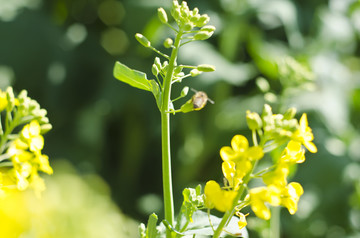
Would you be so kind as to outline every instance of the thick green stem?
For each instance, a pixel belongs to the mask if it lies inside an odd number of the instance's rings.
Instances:
[[[271,207],[271,212],[270,229],[270,238],[279,238],[280,236],[280,207]]]
[[[163,84],[162,104],[161,111],[161,119],[162,141],[162,162],[163,184],[163,192],[164,202],[165,218],[171,226],[174,226],[174,208],[173,199],[171,167],[170,139],[170,121],[169,106],[171,102],[171,87],[174,70],[176,63],[177,56],[180,45],[181,36],[181,32],[179,32],[176,37],[174,45],[169,62],[168,69]],[[172,236],[171,231],[167,229],[166,234],[166,238],[171,238]]]

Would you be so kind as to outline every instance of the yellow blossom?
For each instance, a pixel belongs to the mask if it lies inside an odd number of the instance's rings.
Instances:
[[[44,145],[44,140],[42,136],[40,135],[41,129],[38,121],[34,120],[29,123],[30,124],[25,125],[21,133],[22,136],[28,144],[30,151],[34,152],[38,152],[41,151]]]
[[[285,186],[287,183],[287,177],[289,173],[289,165],[286,163],[279,163],[276,168],[273,170],[264,174],[262,177],[263,180],[265,184],[269,185],[271,184],[279,186]]]
[[[297,141],[291,140],[288,144],[283,153],[280,160],[281,162],[290,163],[303,163],[305,160],[305,150],[301,147],[301,143]]]
[[[240,217],[239,218],[238,225],[240,230],[246,226],[247,224],[246,217],[247,216],[242,213],[238,212],[235,214]]]
[[[249,191],[249,195],[251,208],[257,217],[262,218],[260,219],[268,220],[271,218],[271,214],[270,210],[265,203],[267,202],[268,196],[268,192],[266,187],[256,187],[258,188],[254,188]]]
[[[0,111],[2,111],[7,107],[8,103],[6,92],[0,90]]]
[[[294,140],[301,142],[310,152],[315,153],[317,152],[317,148],[313,142],[312,142],[314,138],[311,128],[308,125],[307,114],[305,113],[304,112],[302,116],[300,119],[299,124],[299,128],[295,132],[293,136],[294,136]]]
[[[229,190],[223,190],[218,183],[212,180],[211,180],[206,183],[204,190],[205,198],[205,203],[208,208],[215,208],[221,212],[225,212],[231,209],[232,209],[233,202],[235,197],[237,193],[235,191]]]
[[[289,213],[292,214],[292,215],[296,213],[297,209],[297,205],[301,195],[305,192],[304,191],[301,185],[301,184],[294,182],[290,183],[285,187],[282,192],[281,204],[288,209]]]
[[[247,138],[242,135],[236,135],[232,138],[231,143],[231,147],[227,146],[222,147],[220,151],[220,154],[223,160],[226,161],[230,160],[235,162],[243,159],[258,160],[262,158],[263,156],[263,152],[261,148],[261,147],[256,146],[252,147],[249,148],[249,144]]]

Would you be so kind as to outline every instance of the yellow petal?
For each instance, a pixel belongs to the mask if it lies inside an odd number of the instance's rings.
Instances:
[[[231,145],[234,151],[239,152],[237,153],[242,153],[246,151],[248,149],[249,145],[248,141],[246,137],[242,135],[236,135],[232,138],[231,143]]]

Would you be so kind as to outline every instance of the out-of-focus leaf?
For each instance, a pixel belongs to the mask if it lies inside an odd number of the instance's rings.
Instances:
[[[149,238],[156,238],[158,234],[157,227],[156,229],[158,218],[156,214],[152,213],[149,217],[147,226],[146,231],[146,237]]]

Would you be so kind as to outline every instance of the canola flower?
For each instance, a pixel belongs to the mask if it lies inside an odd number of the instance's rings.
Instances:
[[[32,188],[38,196],[45,190],[45,184],[42,178],[40,177],[39,172],[43,172],[52,175],[53,171],[49,163],[49,157],[41,152],[44,147],[44,139],[43,134],[51,129],[51,125],[46,115],[46,110],[40,108],[40,105],[34,100],[27,96],[26,90],[21,91],[17,98],[15,97],[12,88],[10,87],[5,91],[0,91],[0,115],[4,116],[4,120],[0,123],[0,186],[0,197],[4,197],[13,190],[17,190],[22,191],[28,188]]]
[[[239,230],[247,225],[246,216],[240,211],[245,207],[250,206],[254,214],[261,219],[268,220],[271,218],[271,206],[275,207],[280,206],[285,207],[292,215],[296,213],[299,200],[304,191],[300,183],[296,182],[288,182],[288,177],[292,166],[305,162],[305,148],[314,154],[318,150],[313,142],[314,137],[311,129],[308,125],[307,116],[304,112],[299,121],[294,118],[295,114],[295,110],[291,108],[284,114],[273,114],[270,105],[265,105],[262,115],[252,112],[247,111],[247,122],[250,129],[253,133],[253,146],[250,146],[246,137],[242,135],[235,135],[231,141],[231,146],[225,146],[221,148],[220,153],[222,160],[222,171],[225,178],[224,186],[220,186],[216,181],[211,180],[206,183],[204,190],[204,204],[209,209],[214,209],[225,213],[222,223],[214,230],[214,237],[219,237],[219,235],[225,228],[225,224],[236,214],[239,218]],[[263,160],[266,154],[272,150],[283,148],[282,152],[278,158],[273,158],[272,166],[257,172],[257,164]],[[264,185],[252,188],[248,187],[249,181],[253,179],[261,179]],[[285,144],[285,148],[281,147]]]

